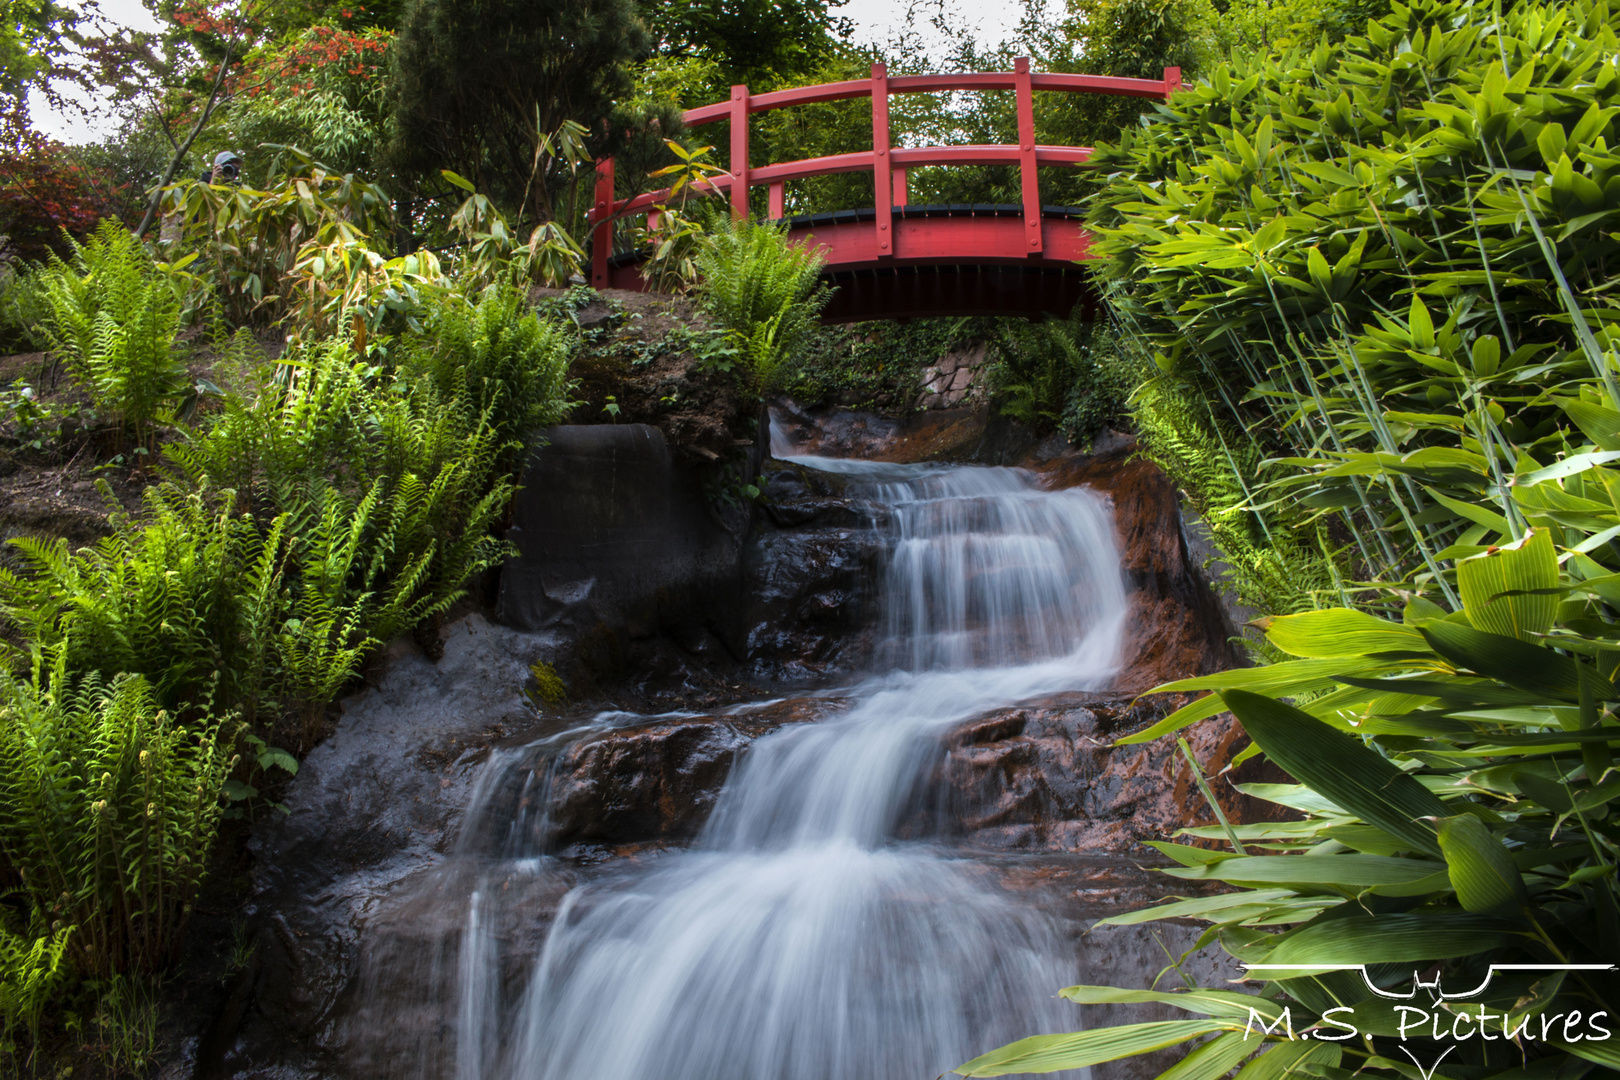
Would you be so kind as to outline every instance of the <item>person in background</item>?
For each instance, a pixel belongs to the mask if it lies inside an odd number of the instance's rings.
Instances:
[[[212,167],[201,175],[200,180],[205,183],[216,184],[232,184],[240,182],[241,176],[242,158],[236,152],[227,150],[216,155]]]

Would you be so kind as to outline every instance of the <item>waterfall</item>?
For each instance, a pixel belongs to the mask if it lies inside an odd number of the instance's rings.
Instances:
[[[531,966],[501,974],[496,906],[505,902],[493,883],[517,863],[536,875],[546,782],[533,754],[493,755],[463,833],[462,846],[482,846],[486,861],[466,899],[457,955],[439,964],[456,983],[453,1024],[455,1080],[887,1080],[934,1077],[988,1048],[1024,1035],[1075,1027],[1074,1009],[1052,999],[1054,989],[1079,980],[1071,945],[1049,913],[996,887],[980,865],[939,843],[896,840],[897,823],[918,798],[953,726],[991,709],[1061,691],[1105,688],[1119,667],[1126,598],[1107,504],[1088,490],[1040,491],[1029,474],[1015,469],[896,465],[800,458],[801,464],[839,472],[868,499],[887,544],[880,591],[881,633],[872,676],[839,694],[850,706],[813,723],[787,725],[755,742],[733,771],[692,849],[627,862],[566,891]],[[512,808],[509,828],[500,828],[496,806]]]

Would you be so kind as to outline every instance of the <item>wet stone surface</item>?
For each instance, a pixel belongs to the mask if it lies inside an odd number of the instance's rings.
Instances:
[[[743,554],[744,591],[747,598],[747,661],[752,677],[793,686],[818,683],[857,671],[870,655],[869,629],[876,616],[874,583],[883,552],[881,538],[873,531],[871,509],[849,495],[839,478],[800,466],[771,462],[767,473],[765,519],[757,523]]]

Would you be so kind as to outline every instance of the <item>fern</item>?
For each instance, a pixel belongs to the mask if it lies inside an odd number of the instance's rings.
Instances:
[[[526,293],[510,285],[499,284],[486,287],[474,303],[453,296],[442,306],[424,346],[411,351],[404,365],[408,375],[430,379],[441,401],[462,400],[478,411],[489,410],[497,439],[504,444],[524,444],[537,429],[560,423],[570,406],[568,396],[574,385],[567,380],[568,363],[577,343],[574,333],[560,322],[543,320],[528,309]]]
[[[745,222],[721,224],[706,238],[697,258],[707,310],[737,337],[756,391],[762,393],[779,383],[807,345],[832,291],[817,282],[823,260],[817,252],[790,242],[783,227]]]
[[[251,519],[238,515],[228,494],[215,505],[205,491],[188,492],[168,483],[147,488],[144,521],[115,518],[115,532],[93,546],[71,554],[64,541],[13,540],[21,558],[23,574],[0,568],[0,612],[32,649],[59,653],[70,672],[97,672],[108,678],[127,671],[144,675],[163,706],[174,710],[211,692],[217,678],[221,699],[251,717],[260,703],[264,641],[274,614],[285,545],[282,525],[262,532]]]
[[[117,414],[139,444],[149,442],[150,426],[185,386],[185,369],[173,350],[181,316],[182,298],[140,243],[119,223],[106,219],[84,245],[74,245],[72,266],[54,257],[39,280],[50,316],[46,330],[53,349],[62,355],[73,377],[89,394],[97,407]]]
[[[52,932],[38,926],[38,917],[28,933],[14,934],[0,925],[0,1056],[9,1054],[14,1060],[23,1056],[13,1039],[19,1029],[25,1030],[33,1046],[38,1044],[40,1023],[51,1000],[65,984],[69,969],[63,961],[69,939],[76,927],[66,925]],[[20,1066],[14,1075],[21,1075]]]
[[[156,971],[170,960],[202,877],[221,811],[221,791],[232,762],[219,736],[221,720],[194,708],[184,724],[158,704],[147,681],[139,675],[72,677],[60,649],[38,655],[28,678],[0,680],[0,700],[9,721],[0,726],[0,850],[21,875],[21,890],[53,927],[77,926],[66,947],[81,973],[93,976]]]
[[[1259,454],[1247,440],[1218,426],[1207,407],[1171,378],[1163,375],[1143,383],[1130,399],[1144,452],[1167,473],[1205,522],[1229,566],[1232,588],[1241,604],[1271,613],[1286,614],[1319,607],[1326,598],[1338,599],[1335,555],[1326,537],[1314,525],[1307,531],[1279,515],[1279,509],[1254,504],[1251,479],[1260,471]]]

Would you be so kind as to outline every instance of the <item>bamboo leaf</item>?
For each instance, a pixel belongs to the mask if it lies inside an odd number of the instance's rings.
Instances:
[[[1217,880],[1233,883],[1322,887],[1358,891],[1377,886],[1403,885],[1434,878],[1443,884],[1446,866],[1436,861],[1363,854],[1341,854],[1332,856],[1288,855],[1235,857],[1204,865],[1168,869],[1167,874],[1190,880]]]
[[[1222,698],[1272,762],[1309,787],[1357,816],[1410,844],[1417,850],[1439,857],[1441,852],[1435,832],[1423,819],[1448,816],[1445,805],[1418,782],[1356,738],[1332,728],[1297,708],[1242,690],[1222,691]]]
[[[1192,898],[1140,909],[1121,915],[1111,916],[1098,921],[1097,925],[1132,925],[1167,918],[1206,918],[1219,915],[1234,908],[1255,906],[1285,900],[1295,895],[1291,889],[1271,889],[1234,893],[1223,893],[1213,896]]]
[[[1476,629],[1526,641],[1547,631],[1557,614],[1558,596],[1534,591],[1555,589],[1558,585],[1559,565],[1549,529],[1535,529],[1516,547],[1502,547],[1491,553],[1462,561],[1458,566],[1458,584],[1468,619]]]
[[[1424,490],[1439,503],[1465,519],[1484,526],[1503,536],[1512,535],[1511,527],[1506,517],[1478,503],[1471,503],[1451,498],[1429,486],[1425,486]]]
[[[1326,970],[1332,966],[1433,961],[1471,955],[1504,945],[1514,937],[1512,925],[1479,915],[1455,913],[1429,913],[1349,917],[1323,920],[1284,935],[1263,961],[1268,965],[1302,965],[1308,969]]]
[[[1312,1042],[1301,1039],[1276,1043],[1238,1072],[1236,1080],[1277,1080],[1296,1075],[1306,1075],[1304,1066],[1315,1065],[1332,1067],[1338,1065],[1342,1055],[1341,1049],[1328,1043]]]
[[[1220,1080],[1255,1050],[1255,1043],[1242,1032],[1227,1032],[1197,1047],[1169,1069],[1159,1075],[1155,1080]]]
[[[1169,992],[1123,989],[1113,987],[1081,985],[1065,988],[1059,995],[1078,1004],[1161,1003],[1205,1015],[1246,1020],[1251,1009],[1269,1021],[1281,1015],[1281,1007],[1276,1002],[1250,994],[1195,988],[1183,991]]]
[[[1568,701],[1576,700],[1579,693],[1579,675],[1573,660],[1546,648],[1510,637],[1478,630],[1455,623],[1437,621],[1423,625],[1419,630],[1435,651],[1456,666],[1534,693],[1552,695]],[[1614,690],[1607,680],[1601,680],[1597,691],[1600,698],[1607,700],[1614,698]]]
[[[1037,1036],[1017,1041],[980,1056],[956,1068],[953,1072],[966,1077],[991,1077],[1019,1073],[1044,1073],[1077,1068],[1147,1053],[1184,1043],[1205,1034],[1232,1030],[1232,1024],[1222,1021],[1172,1021],[1129,1025],[1064,1034]]]
[[[1462,814],[1437,821],[1437,832],[1451,883],[1459,902],[1467,911],[1506,918],[1519,914],[1528,905],[1528,894],[1512,855],[1489,831],[1480,819],[1470,814]]]
[[[1265,631],[1267,640],[1285,653],[1304,658],[1351,656],[1382,652],[1426,650],[1427,644],[1415,629],[1352,609],[1334,608],[1260,620],[1255,624]]]

